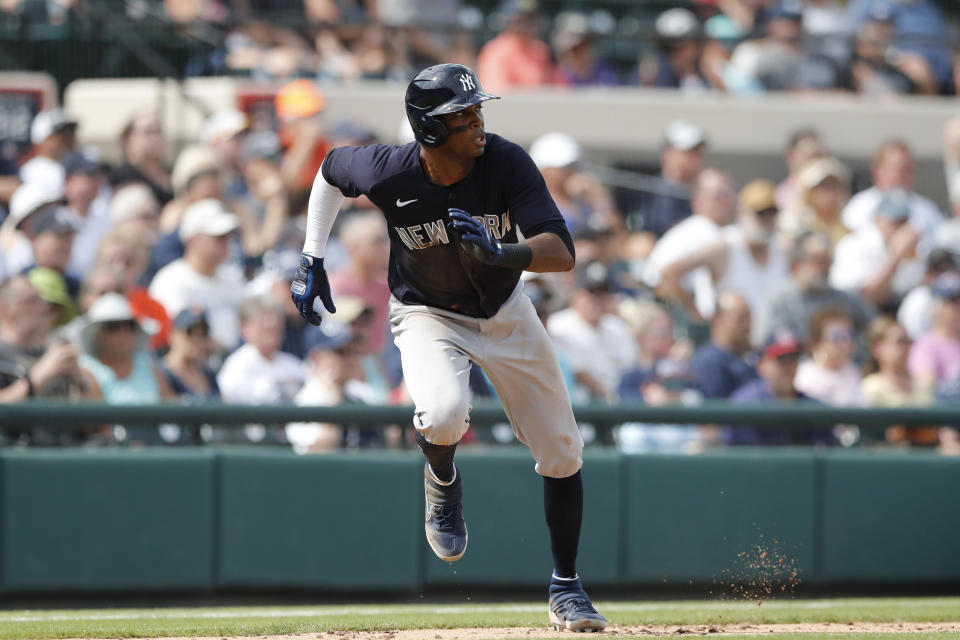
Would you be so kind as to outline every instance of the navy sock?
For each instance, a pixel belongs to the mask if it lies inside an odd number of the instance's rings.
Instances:
[[[568,478],[556,478],[544,477],[544,505],[547,524],[550,533],[551,549],[554,560],[554,575],[560,578],[573,578],[577,576],[576,563],[582,519],[583,505],[582,473],[578,472]]]
[[[581,590],[582,586],[579,578],[569,579],[561,579],[554,575],[553,575],[549,586],[548,591],[551,596],[561,592],[573,589]]]
[[[427,460],[434,475],[440,481],[446,483],[453,479],[454,455],[456,449],[456,445],[437,445],[430,443],[417,431],[415,438],[418,444]]]

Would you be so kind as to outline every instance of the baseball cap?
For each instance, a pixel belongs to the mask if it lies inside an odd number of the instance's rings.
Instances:
[[[297,79],[283,86],[275,96],[274,105],[277,116],[283,121],[293,120],[313,115],[322,111],[325,107],[325,97],[311,80],[304,79]]]
[[[762,358],[766,359],[770,358],[775,359],[787,355],[797,355],[803,352],[803,347],[793,332],[788,330],[775,331],[765,343],[762,352]]]
[[[658,16],[655,22],[655,29],[658,36],[671,39],[693,38],[698,34],[700,27],[696,17],[691,11],[681,7],[675,7],[665,11]]]
[[[948,271],[937,276],[934,280],[931,286],[931,294],[935,297],[945,300],[955,300],[960,299],[960,273],[953,271]]]
[[[596,261],[591,261],[578,268],[575,274],[575,281],[578,288],[593,292],[605,292],[612,293],[615,289],[615,282],[607,266],[600,262]]]
[[[750,211],[756,213],[767,211],[771,209],[778,209],[775,194],[776,188],[773,182],[763,179],[758,179],[747,183],[741,190],[739,196],[739,205],[741,209]]]
[[[59,234],[70,233],[74,233],[78,231],[79,225],[77,220],[70,210],[64,207],[58,206],[56,207],[49,207],[37,212],[31,217],[30,228],[30,233],[35,236],[45,232],[51,232]]]
[[[182,194],[188,187],[193,179],[200,175],[210,172],[219,170],[219,159],[212,150],[204,146],[192,146],[183,150],[178,157],[171,174],[171,183],[175,194]]]
[[[727,43],[731,43],[739,41],[744,35],[744,30],[741,25],[731,18],[723,14],[717,14],[707,19],[704,25],[704,29],[707,37]]]
[[[702,129],[696,125],[688,121],[682,120],[676,120],[669,123],[664,132],[664,137],[666,146],[685,151],[694,149],[706,143],[706,137]]]
[[[557,15],[554,21],[556,28],[551,39],[551,43],[556,53],[563,53],[590,39],[591,33],[589,18],[584,14],[577,12],[565,12]]]
[[[175,329],[188,330],[198,325],[202,324],[210,326],[204,309],[199,307],[189,307],[180,311],[175,317],[173,321],[173,325]]]
[[[802,20],[803,16],[803,4],[798,0],[777,0],[768,7],[766,14],[766,20],[768,21],[777,19]]]
[[[877,206],[876,213],[894,222],[901,222],[907,220],[910,215],[910,196],[904,189],[892,189],[886,192]]]
[[[39,144],[58,131],[68,127],[75,127],[79,124],[74,120],[61,108],[55,108],[39,112],[34,118],[31,125],[30,137],[32,144]]]
[[[798,182],[803,189],[810,189],[820,184],[829,177],[834,177],[845,185],[849,185],[850,177],[850,173],[846,166],[833,157],[825,157],[813,160],[804,165],[798,175]]]
[[[15,190],[10,200],[9,213],[11,223],[18,229],[26,218],[44,208],[54,204],[61,204],[64,200],[64,196],[61,190],[52,191],[42,184],[35,182],[28,182],[23,184]]]
[[[36,290],[40,298],[47,302],[61,307],[62,309],[58,322],[62,324],[69,321],[76,315],[76,307],[68,291],[66,281],[62,274],[53,269],[45,267],[32,267],[25,275]]]
[[[211,142],[221,140],[228,140],[249,129],[249,117],[240,110],[226,110],[216,112],[207,119],[201,129],[200,138],[203,142]]]
[[[63,160],[63,164],[66,176],[70,176],[75,174],[96,175],[103,172],[102,166],[95,160],[80,152],[75,152],[70,154]]]
[[[549,168],[559,168],[568,167],[578,162],[581,156],[580,146],[573,137],[566,133],[554,132],[541,135],[532,142],[530,149],[530,155],[538,169]]]
[[[186,241],[198,235],[223,236],[236,230],[239,225],[235,214],[227,210],[219,200],[210,198],[198,201],[188,206],[184,212],[179,228],[179,235],[182,241]]]

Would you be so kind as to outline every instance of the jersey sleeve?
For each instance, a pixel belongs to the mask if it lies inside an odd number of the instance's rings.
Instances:
[[[542,175],[527,153],[520,147],[512,143],[506,143],[502,151],[503,156],[499,163],[505,186],[505,198],[513,219],[525,237],[535,235],[534,230],[548,222],[555,221],[565,224],[561,213],[548,191]]]
[[[391,147],[380,144],[361,147],[341,147],[334,149],[327,154],[321,168],[322,176],[328,183],[338,187],[345,197],[356,197],[362,194],[369,194],[370,190],[384,172],[390,156]]]

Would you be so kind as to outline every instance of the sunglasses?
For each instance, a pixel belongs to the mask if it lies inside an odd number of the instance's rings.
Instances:
[[[118,320],[114,321],[108,321],[103,323],[102,330],[107,331],[128,330],[133,331],[136,327],[135,321],[131,320]]]
[[[853,340],[855,336],[855,332],[851,329],[841,329],[837,328],[835,329],[830,329],[824,332],[824,339],[831,342],[849,342]]]

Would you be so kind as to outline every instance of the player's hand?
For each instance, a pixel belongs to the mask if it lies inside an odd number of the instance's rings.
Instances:
[[[464,211],[457,208],[448,208],[449,221],[448,226],[460,250],[464,253],[485,264],[494,265],[498,264],[503,258],[503,250],[500,242],[491,236],[487,228]]]
[[[321,322],[321,317],[314,309],[314,302],[318,296],[328,312],[335,313],[336,309],[332,300],[329,282],[323,264],[323,258],[316,258],[307,254],[302,254],[296,275],[291,284],[291,292],[293,301],[303,318],[312,324],[319,326]]]

